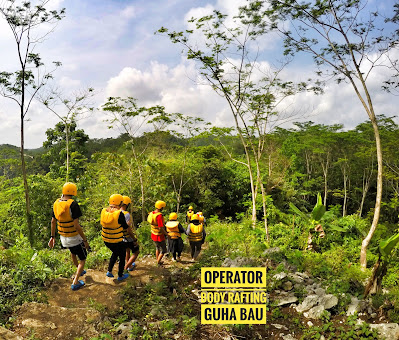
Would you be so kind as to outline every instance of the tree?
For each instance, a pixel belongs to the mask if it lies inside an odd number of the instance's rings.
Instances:
[[[345,82],[349,83],[357,97],[360,101],[372,124],[375,138],[378,170],[377,179],[377,190],[373,220],[368,235],[363,239],[360,256],[360,263],[363,268],[367,266],[366,255],[367,249],[379,221],[381,207],[383,170],[382,149],[378,125],[373,103],[373,97],[368,84],[369,76],[374,69],[382,64],[382,59],[395,45],[391,44],[394,32],[385,32],[376,25],[381,16],[376,12],[367,12],[368,9],[364,0],[331,0],[308,2],[293,0],[271,0],[271,6],[266,12],[272,23],[271,27],[283,34],[285,50],[284,54],[293,55],[299,52],[305,52],[312,55],[317,67],[317,74],[329,78],[334,78],[338,83]],[[287,29],[288,25],[280,24],[288,20],[290,29]]]
[[[89,140],[89,136],[81,129],[77,129],[76,121],[71,120],[57,123],[55,127],[46,131],[47,139],[43,144],[43,146],[48,152],[43,156],[50,162],[50,171],[54,177],[65,177],[67,182],[71,177],[74,180],[83,173],[84,164],[87,159],[84,155],[86,142]]]
[[[18,65],[18,70],[13,72],[5,71],[0,72],[0,94],[6,98],[13,100],[17,105],[19,109],[20,123],[20,138],[21,142],[20,151],[22,174],[25,194],[26,212],[26,217],[28,232],[28,236],[31,244],[33,244],[33,233],[32,218],[30,210],[30,206],[29,191],[27,179],[24,150],[24,123],[31,104],[37,94],[52,76],[53,71],[47,72],[40,56],[36,51],[37,46],[42,42],[53,29],[48,30],[48,26],[57,22],[63,18],[65,13],[65,8],[59,11],[45,9],[50,0],[30,1],[4,0],[0,2],[0,13],[6,21],[13,35],[17,47]],[[54,62],[55,67],[61,66],[59,62]],[[44,34],[43,28],[47,30]]]
[[[44,143],[44,147],[49,147],[56,141],[54,140],[56,129],[60,133],[62,129],[62,136],[65,137],[65,162],[66,172],[62,171],[65,175],[65,181],[68,182],[70,173],[70,145],[72,141],[71,138],[75,138],[78,144],[83,143],[83,144],[88,140],[88,136],[84,134],[83,130],[76,130],[76,122],[89,113],[93,112],[94,108],[90,101],[90,100],[95,94],[93,88],[89,88],[78,91],[69,96],[64,96],[60,90],[53,89],[45,96],[40,96],[40,101],[53,113],[61,120],[63,124],[57,124],[55,130],[50,129],[46,131],[48,137],[48,141]],[[74,154],[75,159],[77,159],[77,154]],[[75,136],[70,135],[74,132]],[[77,174],[73,175],[76,179]]]
[[[156,106],[148,108],[138,106],[136,99],[131,97],[126,98],[114,97],[110,97],[107,102],[102,107],[103,111],[108,112],[112,117],[107,121],[111,124],[110,128],[115,126],[120,128],[129,135],[130,140],[128,142],[132,152],[134,162],[137,169],[140,183],[141,199],[142,221],[146,220],[145,198],[146,196],[144,178],[144,169],[145,161],[144,157],[148,146],[149,140],[142,146],[137,145],[137,137],[145,131],[146,125],[151,124],[155,127],[155,130],[162,130],[165,126],[167,124],[171,122],[170,115],[165,112],[165,108],[162,106]]]
[[[194,60],[199,66],[199,75],[202,81],[211,86],[215,92],[225,98],[235,123],[235,130],[241,141],[245,154],[245,161],[235,160],[248,169],[250,180],[252,204],[252,223],[254,228],[256,221],[256,198],[260,189],[262,197],[266,237],[269,241],[266,214],[266,194],[263,179],[261,161],[265,154],[265,139],[268,131],[274,122],[287,118],[282,116],[288,112],[279,112],[277,108],[285,98],[307,88],[304,84],[295,84],[289,81],[283,82],[279,76],[288,61],[282,62],[280,67],[273,68],[265,66],[258,62],[259,50],[255,47],[257,39],[266,33],[263,16],[255,17],[255,13],[261,13],[264,3],[257,1],[251,1],[248,6],[240,7],[237,16],[230,18],[215,9],[212,14],[199,18],[193,18],[188,21],[194,28],[183,32],[169,32],[167,28],[162,27],[157,33],[167,34],[171,41],[182,45],[189,60]],[[193,37],[202,37],[202,41],[193,41]],[[229,24],[231,18],[233,23]]]

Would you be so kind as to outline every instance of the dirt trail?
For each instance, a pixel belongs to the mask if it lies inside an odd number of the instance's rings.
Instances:
[[[48,304],[32,302],[23,304],[15,314],[14,330],[15,336],[20,336],[24,338],[31,338],[45,340],[58,340],[89,339],[101,335],[102,324],[106,321],[102,312],[107,311],[111,313],[118,310],[120,299],[117,292],[129,282],[133,280],[138,287],[148,282],[162,280],[173,268],[183,268],[191,265],[187,254],[183,253],[181,262],[174,263],[169,259],[165,259],[163,267],[158,267],[154,257],[139,257],[136,269],[129,273],[131,277],[120,283],[116,279],[106,277],[106,270],[102,271],[89,269],[83,279],[86,285],[77,291],[70,290],[71,279],[60,278],[54,281],[45,292],[48,298]],[[114,272],[118,269],[116,264]]]

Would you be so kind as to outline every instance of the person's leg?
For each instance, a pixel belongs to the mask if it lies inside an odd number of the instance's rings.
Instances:
[[[72,284],[76,285],[78,283],[79,279],[80,276],[83,270],[84,270],[85,260],[83,260],[79,262],[76,273],[75,277]]]
[[[190,240],[191,255],[192,260],[194,258],[195,248],[195,243],[191,241]]]
[[[124,273],[125,264],[125,260],[126,250],[124,242],[119,242],[118,245],[116,252],[117,253],[117,257],[119,257],[119,258],[118,277],[122,277]]]
[[[107,242],[104,242],[107,247],[108,248],[110,249],[112,253],[110,259],[108,267],[108,272],[111,273],[112,273],[113,268],[117,260],[118,255],[114,252],[117,250],[116,244]]]
[[[130,268],[133,263],[134,263],[138,256],[139,252],[139,250],[137,250],[137,251],[133,253],[133,254],[128,261],[125,266],[125,270],[126,269]]]
[[[71,252],[71,257],[73,262],[76,267],[78,267],[79,263],[76,255],[72,253]]]
[[[125,261],[128,262],[130,258],[130,249],[128,246],[126,249],[126,256]]]
[[[196,260],[198,257],[200,253],[201,249],[202,241],[197,241],[199,242],[196,242],[195,248],[194,259]]]

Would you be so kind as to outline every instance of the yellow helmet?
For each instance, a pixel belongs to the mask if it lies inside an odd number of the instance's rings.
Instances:
[[[155,203],[155,208],[160,209],[165,207],[166,205],[167,204],[163,201],[160,201],[160,200]]]
[[[189,208],[189,210],[193,210],[193,206],[189,206],[188,210]]]
[[[110,196],[109,200],[109,204],[112,205],[121,205],[123,202],[123,196],[119,194],[114,194]]]
[[[62,194],[65,195],[69,195],[73,196],[77,195],[77,188],[76,184],[69,182],[68,182],[63,185]]]
[[[197,214],[193,214],[191,217],[191,221],[195,220],[199,220],[199,216]]]
[[[169,215],[169,220],[177,220],[178,216],[177,217],[177,213],[173,212]]]
[[[127,196],[123,196],[123,204],[127,205],[131,203],[131,199]]]

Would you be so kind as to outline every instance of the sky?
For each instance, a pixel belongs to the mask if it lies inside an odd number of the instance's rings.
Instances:
[[[181,53],[182,47],[171,43],[167,37],[153,34],[163,26],[175,30],[186,30],[188,18],[207,14],[215,8],[231,15],[244,0],[170,0],[166,1],[126,0],[50,0],[49,5],[52,9],[66,8],[66,15],[42,43],[37,45],[35,52],[39,53],[48,66],[53,61],[62,61],[62,66],[55,71],[51,87],[59,89],[66,97],[72,96],[82,89],[89,87],[95,88],[94,105],[99,108],[110,96],[133,96],[141,106],[164,105],[167,112],[179,112],[187,115],[200,117],[218,126],[233,126],[233,120],[226,101],[215,93],[209,86],[196,82],[198,70],[193,61],[188,61]],[[326,87],[324,96],[316,96],[310,93],[298,95],[284,105],[301,114],[303,120],[310,120],[322,124],[342,124],[349,129],[366,120],[367,116],[350,86],[346,84],[337,85],[331,83]],[[34,100],[27,116],[25,136],[25,148],[39,148],[46,138],[46,130],[55,126],[59,119],[39,102]],[[20,124],[17,106],[9,99],[0,98],[0,144],[20,145]],[[369,82],[377,114],[396,116],[399,98],[381,91],[380,86],[386,75],[386,69],[370,74]],[[0,71],[15,71],[17,66],[16,44],[5,20],[0,18]],[[107,117],[101,110],[96,110],[93,114],[79,121],[79,126],[92,138],[116,137],[121,131],[116,128],[108,130]],[[271,65],[278,56],[281,41],[276,35],[258,40],[256,48],[260,50],[258,62],[264,65]],[[312,75],[314,68],[311,58],[303,56],[298,58],[284,70],[283,75],[286,79],[305,80]],[[376,1],[368,1],[376,6],[386,6],[391,4],[392,0]],[[49,30],[48,25],[43,31]]]

